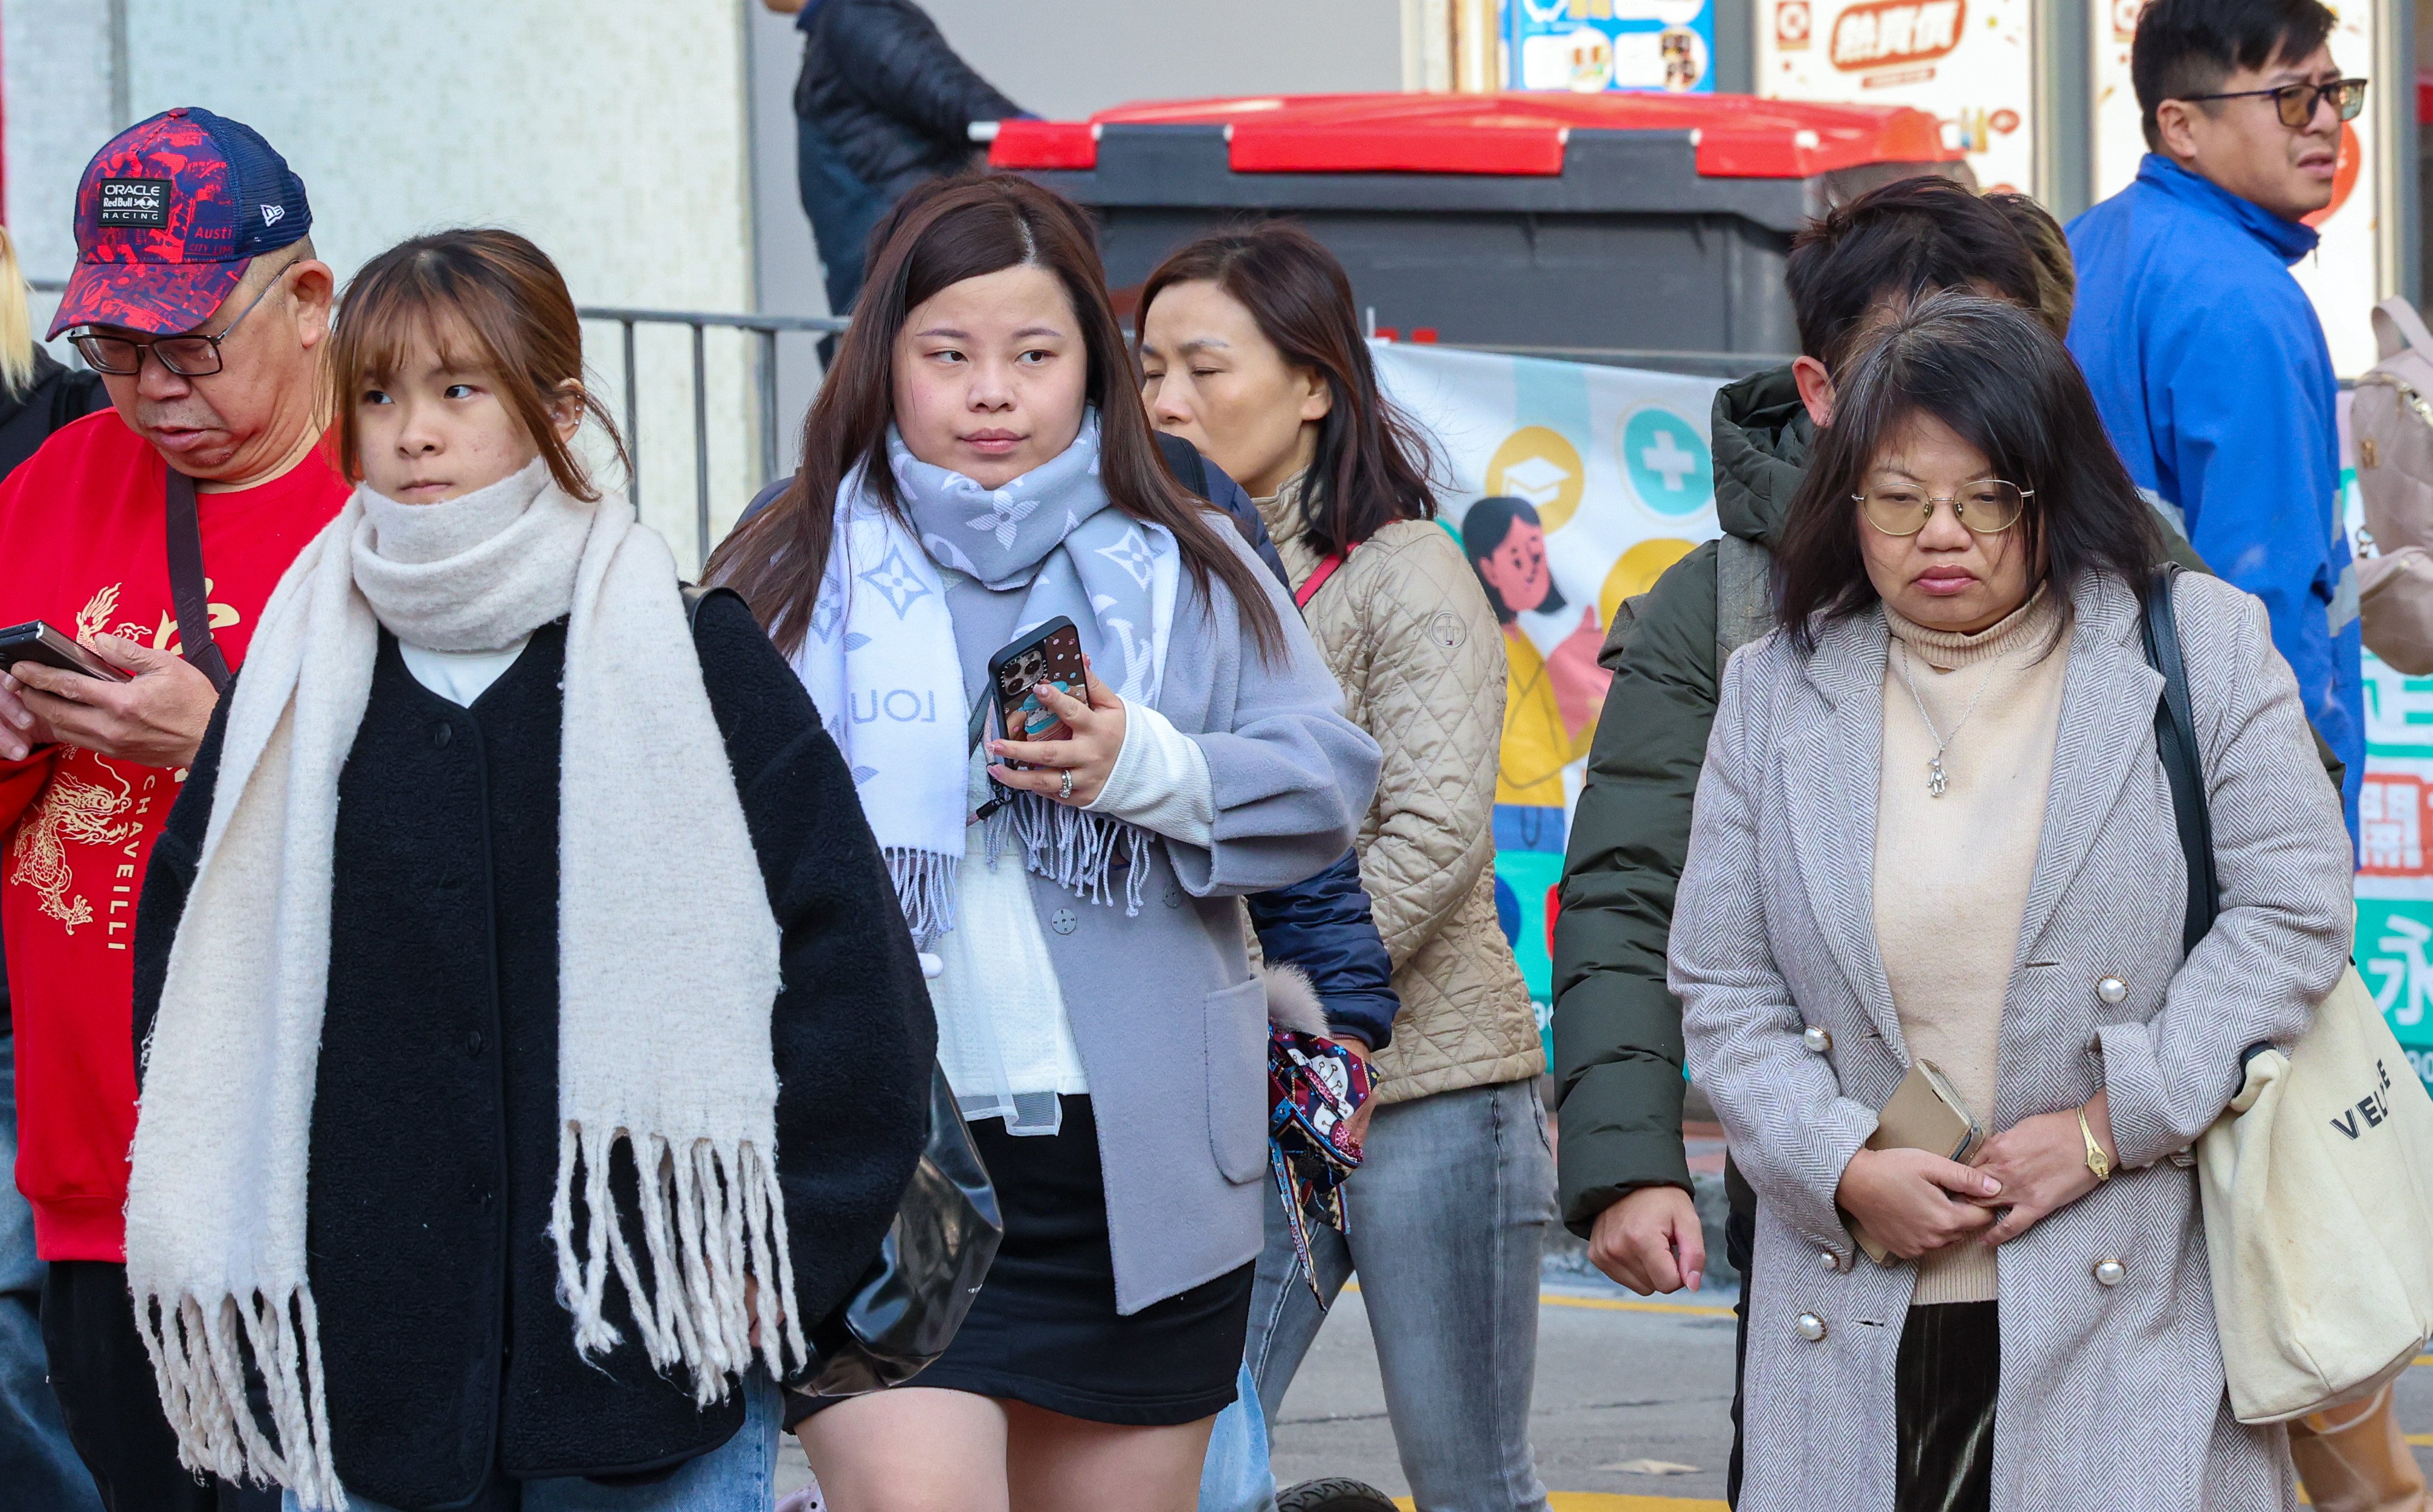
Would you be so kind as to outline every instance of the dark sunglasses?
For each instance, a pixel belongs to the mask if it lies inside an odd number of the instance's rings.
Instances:
[[[2296,83],[2271,89],[2181,97],[2191,102],[2269,96],[2274,103],[2282,125],[2294,129],[2304,128],[2312,121],[2319,100],[2328,100],[2340,122],[2354,121],[2362,111],[2368,81],[2363,78],[2346,78],[2324,84]]]
[[[189,378],[214,375],[224,368],[220,346],[281,281],[286,268],[281,268],[227,328],[215,334],[188,333],[145,341],[95,333],[89,328],[71,334],[68,339],[93,370],[111,377],[139,375],[145,352],[149,349],[170,374]]]

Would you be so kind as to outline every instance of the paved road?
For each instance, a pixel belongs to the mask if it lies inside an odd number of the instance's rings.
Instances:
[[[1637,1301],[1625,1294],[1581,1295],[1588,1288],[1566,1286],[1544,1293],[1532,1430],[1541,1478],[1555,1494],[1556,1512],[1722,1512],[1723,1471],[1729,1443],[1732,1322],[1715,1304],[1730,1299],[1706,1293],[1695,1307]],[[1283,1408],[1274,1449],[1274,1469],[1283,1485],[1327,1475],[1355,1475],[1399,1498],[1407,1496],[1378,1383],[1373,1348],[1358,1295],[1347,1291],[1319,1336]],[[2433,1469],[2433,1363],[2421,1363],[2400,1382],[2400,1417],[2428,1469]],[[781,1456],[780,1489],[790,1489],[808,1479],[799,1449],[790,1436]],[[1642,1460],[1689,1468],[1671,1474],[1623,1467]]]
[[[1531,1428],[1542,1481],[1553,1490],[1556,1512],[1723,1512],[1723,1472],[1729,1444],[1732,1319],[1608,1297],[1563,1296],[1548,1291],[1540,1314],[1540,1349]],[[1356,1295],[1348,1292],[1326,1325],[1284,1405],[1273,1457],[1280,1483],[1336,1474],[1357,1476],[1397,1497],[1407,1497],[1376,1380],[1373,1350]],[[2422,1463],[2433,1471],[2433,1355],[2426,1355],[2400,1380],[2399,1415]],[[1619,1467],[1643,1459],[1693,1468],[1676,1474],[1636,1473]]]
[[[1538,1377],[1530,1428],[1543,1482],[1557,1490],[1680,1498],[1721,1505],[1728,1444],[1734,1321],[1710,1293],[1695,1307],[1549,1292],[1541,1307]],[[1356,1293],[1346,1292],[1321,1332],[1281,1410],[1272,1460],[1281,1484],[1333,1474],[1356,1476],[1398,1497],[1407,1495],[1385,1412],[1367,1320]],[[1633,1461],[1683,1468],[1671,1474],[1621,1469]]]

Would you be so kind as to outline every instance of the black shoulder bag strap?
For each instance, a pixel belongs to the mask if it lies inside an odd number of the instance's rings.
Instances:
[[[2172,588],[2180,566],[2169,562],[2155,568],[2143,595],[2141,636],[2146,660],[2166,679],[2154,718],[2158,755],[2171,791],[2175,821],[2186,863],[2187,895],[2184,926],[2184,952],[2191,952],[2209,931],[2219,911],[2220,898],[2209,811],[2186,667],[2176,625]]]
[[[211,630],[208,596],[199,531],[196,493],[193,479],[173,467],[166,468],[166,532],[168,569],[183,659],[205,674],[216,691],[225,694],[232,672]]]

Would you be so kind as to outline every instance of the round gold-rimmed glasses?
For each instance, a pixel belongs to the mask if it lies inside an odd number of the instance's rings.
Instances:
[[[1958,522],[1976,535],[1999,534],[2016,524],[2033,490],[2023,490],[2005,480],[1984,479],[1963,484],[1952,496],[1935,497],[1920,486],[1892,484],[1867,493],[1853,495],[1869,525],[1880,533],[1897,537],[1914,536],[1926,527],[1938,504],[1949,504]]]

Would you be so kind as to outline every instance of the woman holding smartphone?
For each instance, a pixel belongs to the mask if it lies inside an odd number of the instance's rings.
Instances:
[[[1310,876],[1343,855],[1376,776],[1377,747],[1339,713],[1340,696],[1283,592],[1226,523],[1172,481],[1131,392],[1131,366],[1084,212],[1026,179],[967,176],[917,189],[883,221],[855,322],[806,425],[803,467],[789,490],[721,547],[709,571],[750,600],[840,737],[916,940],[933,957],[942,1058],[995,1183],[1008,1232],[975,1309],[947,1352],[907,1387],[826,1406],[799,1429],[825,1494],[841,1512],[901,1508],[1191,1508],[1211,1420],[1233,1399],[1267,1194],[1264,991],[1247,964],[1238,895]],[[1011,741],[996,732],[988,663],[1058,616],[1070,620],[1090,663],[1083,698],[1043,685],[1037,695],[1070,729],[1062,740]]]

